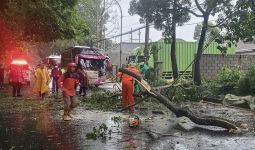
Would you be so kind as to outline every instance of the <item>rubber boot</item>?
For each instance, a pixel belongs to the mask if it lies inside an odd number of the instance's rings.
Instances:
[[[67,114],[70,118],[74,118],[75,117],[71,114],[72,110],[73,109],[69,109],[67,112]]]
[[[68,115],[68,111],[66,110],[64,110],[63,120],[66,121],[70,121],[71,119],[72,118]]]

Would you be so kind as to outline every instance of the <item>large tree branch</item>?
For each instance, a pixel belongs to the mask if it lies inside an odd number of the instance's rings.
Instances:
[[[188,118],[195,123],[199,125],[203,125],[216,126],[224,128],[229,130],[230,131],[237,130],[238,128],[235,124],[228,120],[216,117],[210,116],[204,116],[196,114],[191,111],[186,107],[178,107],[167,98],[159,93],[152,89],[148,83],[140,76],[126,69],[121,68],[121,69],[118,70],[121,72],[127,74],[133,77],[140,85],[144,87],[144,88],[147,92],[148,95],[153,97],[157,99],[159,102],[165,106],[171,111],[178,117],[180,117],[184,116]]]
[[[211,28],[215,28],[221,26],[224,22],[228,21],[229,17],[230,16],[227,17],[223,20],[218,23],[219,24],[213,25],[209,25],[208,23],[208,27]]]
[[[215,25],[210,25],[208,24],[209,29],[210,28],[214,28],[218,27],[228,20],[230,16],[227,16],[227,17]]]
[[[202,8],[198,2],[198,0],[195,0],[195,3],[197,7],[202,14],[205,14],[206,13]]]
[[[202,14],[198,14],[189,9],[190,8],[183,7],[179,5],[176,6],[179,7],[179,8],[184,10],[188,12],[197,17],[203,17],[203,15]]]
[[[237,13],[235,12],[239,9],[234,9],[236,10],[232,10],[230,14],[229,12],[228,16],[227,14],[223,20],[222,18],[222,22],[221,20],[218,24],[214,25],[208,25],[208,27],[213,28],[218,27],[223,24],[223,23],[227,21],[231,18],[234,13]],[[239,7],[239,4],[238,5]]]

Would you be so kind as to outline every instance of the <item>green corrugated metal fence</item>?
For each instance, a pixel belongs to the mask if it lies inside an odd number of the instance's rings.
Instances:
[[[197,49],[198,43],[196,42],[177,42],[176,45],[176,52],[178,68],[180,72],[184,71],[187,67],[194,59]],[[158,42],[157,44],[159,50],[158,53],[158,60],[163,62],[163,72],[172,72],[170,52],[171,44],[166,44],[163,42]],[[221,53],[217,48],[217,44],[212,42],[204,52],[204,54],[221,54]],[[230,54],[235,54],[235,48],[234,46],[230,48],[229,47],[227,53]],[[153,66],[153,57],[150,57],[150,65]],[[191,67],[186,71],[192,71],[192,67]]]

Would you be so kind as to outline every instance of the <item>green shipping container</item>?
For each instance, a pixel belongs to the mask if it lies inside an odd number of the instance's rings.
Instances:
[[[197,50],[198,43],[196,42],[177,42],[176,45],[176,53],[177,61],[179,72],[181,72],[185,70],[195,58],[195,57]],[[172,72],[171,59],[171,44],[166,44],[163,42],[159,42],[157,43],[156,43],[159,50],[158,51],[158,61],[162,61],[163,63],[163,72]],[[217,43],[211,43],[204,52],[204,54],[221,54],[221,53],[217,48]],[[235,54],[235,46],[233,46],[229,48],[228,47],[227,54]],[[153,66],[153,58],[151,55],[150,59],[149,64],[150,62],[150,66]],[[186,71],[191,72],[192,70],[192,66]]]

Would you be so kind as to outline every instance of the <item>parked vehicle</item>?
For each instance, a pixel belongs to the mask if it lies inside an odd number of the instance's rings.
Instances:
[[[23,83],[21,83],[29,86],[31,81],[31,68],[27,62],[26,60],[22,59],[14,59],[13,61],[12,59],[12,63],[11,61],[10,67],[15,66],[21,67],[24,79]]]
[[[132,55],[130,57],[129,55],[127,62],[130,63],[139,63],[137,64],[144,62],[145,62],[145,56],[142,56],[138,55],[140,56]]]
[[[59,66],[60,66],[61,60],[61,56],[59,55],[50,55],[50,56],[46,58],[46,61],[48,65],[50,68],[54,68],[56,65]]]
[[[79,67],[83,66],[88,77],[89,81],[89,85],[93,85],[97,86],[102,84],[106,81],[107,77],[107,71],[113,66],[108,66],[112,64],[108,62],[110,61],[110,60],[108,56],[104,55],[103,51],[99,49],[90,47],[82,46],[75,46],[65,50],[61,55],[61,66],[65,66],[70,62],[75,62]]]

